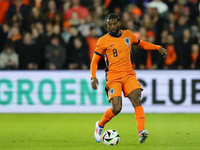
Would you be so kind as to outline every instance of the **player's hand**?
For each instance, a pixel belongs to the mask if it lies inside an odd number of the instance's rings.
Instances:
[[[164,58],[166,58],[168,54],[167,50],[165,48],[161,47],[160,47],[158,51],[161,53]]]
[[[95,90],[97,89],[97,85],[99,85],[98,79],[96,78],[92,78],[91,85],[94,91]]]

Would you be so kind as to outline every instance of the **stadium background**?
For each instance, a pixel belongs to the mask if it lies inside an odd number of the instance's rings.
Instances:
[[[167,59],[163,59],[161,55],[156,51],[146,51],[139,49],[135,46],[132,47],[132,67],[136,70],[138,78],[144,88],[142,96],[144,106],[147,112],[171,112],[175,113],[190,112],[199,112],[198,108],[200,101],[199,85],[200,80],[199,76],[200,63],[199,46],[200,42],[199,7],[199,1],[195,0],[153,0],[155,1],[147,0],[114,0],[55,0],[0,0],[0,66],[1,70],[0,75],[0,108],[1,113],[24,112],[22,113],[31,112],[35,113],[39,112],[80,113],[86,113],[90,112],[103,113],[105,109],[109,107],[104,90],[105,81],[104,76],[104,70],[105,66],[103,57],[99,64],[99,70],[97,75],[100,79],[100,85],[98,91],[93,91],[90,86],[90,77],[89,66],[95,47],[96,43],[100,37],[107,33],[105,21],[107,15],[112,12],[116,13],[121,17],[122,23],[122,29],[128,29],[135,33],[137,37],[152,43],[161,45],[167,49],[169,54]],[[124,98],[123,102],[124,108],[122,112],[132,113],[132,109],[128,100]]]
[[[105,150],[119,149],[124,150],[134,149],[141,150],[181,150],[199,150],[200,144],[199,140],[200,112],[200,57],[199,53],[200,35],[199,0],[193,0],[79,0],[65,0],[0,0],[0,135],[0,150],[11,150],[15,149],[26,150]],[[118,131],[121,138],[117,147],[109,147],[96,143],[93,137],[94,123],[101,118],[103,113],[110,105],[107,101],[104,89],[105,82],[104,73],[105,64],[102,57],[97,74],[100,84],[97,91],[91,90],[89,65],[93,54],[95,45],[99,37],[107,33],[105,18],[111,11],[119,14],[122,20],[122,29],[129,29],[139,38],[152,43],[161,45],[167,49],[169,53],[168,59],[164,59],[156,52],[149,52],[132,47],[132,66],[136,71],[137,77],[144,88],[142,95],[142,100],[145,112],[145,126],[150,133],[148,140],[142,145],[138,144],[138,134],[137,127],[134,117],[134,110],[127,99],[123,97],[123,108],[121,113],[106,125],[105,130],[114,129]]]
[[[86,113],[90,112],[103,113],[106,108],[111,106],[107,101],[104,89],[105,82],[103,70],[105,66],[103,58],[101,59],[97,76],[99,76],[101,83],[97,92],[92,90],[90,86],[90,77],[89,66],[95,47],[97,40],[107,32],[105,21],[106,16],[111,12],[115,12],[121,17],[122,23],[122,29],[128,29],[135,33],[137,37],[152,43],[161,45],[167,49],[169,54],[168,59],[163,59],[158,52],[141,50],[134,46],[132,48],[132,66],[137,71],[137,76],[145,90],[142,96],[144,107],[148,113],[156,112],[199,112],[198,108],[200,101],[199,86],[200,82],[199,73],[200,63],[199,46],[200,42],[199,9],[199,2],[194,0],[162,0],[149,1],[129,0],[122,1],[118,0],[114,1],[110,0],[90,0],[86,1],[82,0],[18,0],[1,0],[0,3],[0,66],[1,70],[0,77],[0,108],[1,113],[24,112],[22,113],[31,112],[35,113],[39,112],[80,113]],[[122,112],[132,113],[132,109],[128,100],[124,98],[123,102],[124,108]]]
[[[151,70],[162,69],[167,70],[172,69],[176,70],[189,69],[200,69],[200,58],[199,51],[200,37],[199,0],[142,0],[144,1],[136,0],[74,0],[0,0],[0,69],[5,70],[88,70],[90,62],[92,58],[97,40],[107,32],[106,24],[105,20],[107,15],[112,12],[118,13],[122,21],[121,29],[129,29],[140,39],[156,44],[160,45],[167,49],[169,54],[166,59],[162,59],[162,56],[156,51],[144,51],[135,46],[132,47],[132,65],[134,69],[146,69]],[[99,69],[104,69],[105,65],[103,57],[99,64]]]

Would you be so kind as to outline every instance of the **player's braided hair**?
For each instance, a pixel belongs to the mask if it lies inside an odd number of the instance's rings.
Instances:
[[[120,21],[120,19],[119,15],[118,15],[114,13],[110,13],[107,18],[108,19],[118,19],[116,20]]]

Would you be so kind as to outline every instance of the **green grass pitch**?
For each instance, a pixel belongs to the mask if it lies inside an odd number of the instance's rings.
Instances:
[[[95,122],[101,118],[102,114],[0,114],[0,150],[200,150],[200,114],[146,114],[146,122],[145,126],[149,131],[149,137],[144,144],[138,144],[137,128],[136,123],[134,118],[134,114],[125,114],[121,113],[105,126],[105,130],[109,129],[113,129],[117,130],[120,136],[120,140],[118,146],[107,146],[102,143],[97,143],[94,139],[93,134],[94,132]]]

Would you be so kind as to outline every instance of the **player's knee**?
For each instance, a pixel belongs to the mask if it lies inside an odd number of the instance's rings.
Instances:
[[[141,104],[141,99],[142,98],[139,97],[135,98],[134,102],[135,100],[135,107],[142,105]]]
[[[116,115],[121,112],[122,106],[116,106],[112,108],[113,114]]]
[[[141,93],[139,92],[133,92],[135,93],[131,93],[129,96],[130,101],[131,100],[133,106],[136,107],[141,105]]]

